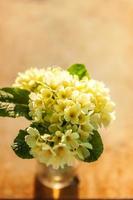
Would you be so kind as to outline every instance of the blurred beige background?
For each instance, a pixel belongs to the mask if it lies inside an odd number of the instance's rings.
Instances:
[[[22,71],[29,67],[46,67],[52,65],[59,65],[65,68],[71,64],[79,62],[85,64],[92,75],[95,79],[102,80],[110,87],[112,96],[116,104],[117,114],[117,118],[110,128],[103,131],[103,138],[105,146],[105,150],[98,162],[89,165],[85,164],[81,164],[79,171],[80,176],[79,195],[80,198],[112,197],[115,198],[133,197],[133,130],[133,110],[132,106],[133,102],[133,41],[133,0],[0,0],[0,87],[4,86],[8,86],[13,83],[18,71]],[[16,157],[10,148],[10,144],[20,128],[26,127],[28,123],[23,119],[13,120],[15,119],[0,119],[0,133],[1,137],[0,142],[0,198],[30,198],[34,197],[34,181],[35,165],[34,161],[24,161]],[[84,177],[84,170],[87,174]]]

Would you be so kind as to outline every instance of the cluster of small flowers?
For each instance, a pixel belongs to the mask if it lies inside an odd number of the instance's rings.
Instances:
[[[90,150],[94,147],[90,144],[89,139],[93,133],[93,130],[97,130],[103,126],[108,126],[115,116],[114,111],[114,103],[111,101],[109,91],[102,82],[99,82],[92,79],[85,77],[80,81],[77,75],[72,75],[67,71],[60,68],[54,67],[56,68],[49,68],[45,70],[41,69],[32,69],[28,70],[24,73],[20,73],[14,85],[20,88],[29,90],[31,92],[30,95],[29,107],[30,111],[29,115],[32,117],[33,121],[41,124],[47,126],[47,132],[41,133],[35,128],[31,127],[27,129],[28,134],[25,138],[26,142],[30,146],[31,150],[31,154],[39,160],[39,161],[48,165],[53,165],[54,168],[63,167],[65,164],[70,165],[74,162],[75,158],[82,160],[85,160],[90,154]]]

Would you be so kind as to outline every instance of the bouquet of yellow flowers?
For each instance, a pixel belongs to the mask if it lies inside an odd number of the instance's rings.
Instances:
[[[18,135],[13,142],[12,148],[19,157],[27,159],[36,158],[39,162],[44,163],[48,166],[51,165],[55,168],[63,167],[66,165],[72,165],[75,159],[81,160],[87,162],[91,162],[97,160],[103,151],[103,146],[101,137],[98,131],[103,126],[105,127],[109,125],[111,121],[115,118],[114,104],[111,100],[108,88],[101,82],[91,79],[84,65],[82,64],[75,64],[64,70],[58,67],[43,69],[32,68],[23,73],[19,73],[17,79],[11,88],[0,88],[0,116],[7,117],[24,117],[31,121],[31,125],[24,130],[20,130]]]

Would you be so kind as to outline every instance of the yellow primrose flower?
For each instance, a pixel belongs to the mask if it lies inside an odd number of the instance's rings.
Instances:
[[[53,150],[50,146],[47,145],[47,148],[45,145],[45,149],[44,147],[41,152],[37,157],[38,160],[42,163],[46,164],[48,167],[52,162],[52,160],[55,155],[54,151]]]
[[[64,100],[64,101],[66,105],[66,107],[70,107],[75,105],[75,102],[73,100],[68,99]]]
[[[89,152],[88,148],[85,147],[87,146],[81,145],[80,144],[78,148],[75,152],[76,154],[80,160],[85,160],[85,158],[87,158],[90,154],[90,150]]]
[[[113,102],[109,99],[108,100],[106,103],[105,107],[104,108],[104,112],[106,112],[107,114],[107,112],[111,113],[114,112],[115,107],[115,103]]]
[[[36,158],[40,157],[39,156],[42,152],[42,146],[40,145],[36,145],[32,147],[30,151],[31,155]]]
[[[62,137],[62,143],[65,143],[69,149],[76,149],[79,145],[78,144],[79,134],[75,132],[72,132],[71,128],[69,131],[68,129]]]
[[[80,146],[88,148],[86,149],[91,149],[92,151],[93,147],[89,142],[83,142],[85,143],[80,143],[79,147]]]
[[[53,140],[55,144],[57,144],[61,143],[62,138],[63,134],[61,131],[56,131],[54,137],[53,135]]]
[[[71,129],[73,133],[74,132],[77,132],[78,130],[78,125],[74,124],[75,125],[69,124],[67,126],[66,124],[66,128],[65,126],[66,130],[67,130]]]
[[[42,108],[37,108],[29,112],[29,114],[32,118],[34,121],[39,122],[43,122],[42,117],[42,116],[45,111],[42,110]],[[31,108],[31,106],[28,107]]]
[[[78,124],[79,120],[78,117],[81,111],[80,109],[80,105],[79,104],[75,104],[74,106],[69,107],[65,109],[65,114],[64,112],[65,116],[64,115],[65,119],[65,120],[69,122],[69,121],[73,124]]]
[[[62,100],[58,99],[60,100],[57,100],[57,104],[54,105],[54,107],[55,111],[61,113],[59,114],[64,114],[64,110],[66,107],[66,101]]]
[[[57,92],[57,90],[61,87],[63,86],[60,84],[58,79],[55,79],[55,75],[52,75],[51,79],[50,77],[49,79],[46,83],[49,87],[49,89],[50,87],[53,92]]]
[[[103,127],[107,127],[113,119],[114,121],[115,119],[115,113],[102,113],[101,116],[101,123],[105,126]]]
[[[92,102],[92,95],[90,94],[81,94],[81,96],[80,94],[76,100],[76,102],[77,102],[81,105],[81,109],[86,113],[89,111],[93,110],[95,106],[94,105]]]
[[[27,130],[27,131],[29,135],[26,135],[25,138],[26,143],[31,147],[31,148],[36,146],[36,143],[38,139],[40,136],[39,131],[35,128],[29,127]]]
[[[29,101],[29,106],[31,110],[38,109],[36,108],[41,108],[45,109],[45,106],[43,102],[42,103],[42,99],[40,95],[41,94],[31,93],[29,96],[30,100]]]
[[[56,124],[57,123],[52,123],[48,128],[48,129],[50,132],[51,133],[55,133],[57,131],[61,129],[61,128],[58,123]]]
[[[78,117],[79,121],[79,124],[87,124],[85,123],[89,122],[89,116],[85,114],[84,114],[82,111]]]
[[[57,113],[53,113],[50,118],[51,125],[53,123],[60,123],[61,121],[61,116]]]
[[[40,95],[41,94],[37,94],[33,92],[31,92],[29,96],[30,100],[36,102],[37,106],[42,105],[42,99]]]
[[[52,140],[52,136],[49,134],[45,133],[39,137],[45,142],[53,141]]]
[[[52,99],[47,99],[49,100],[45,101],[45,106],[47,110],[53,110],[53,108],[55,104],[55,100],[51,98]]]
[[[88,132],[86,132],[81,129],[78,130],[80,131],[78,131],[80,136],[80,140],[83,141],[87,141],[90,135],[90,133]]]
[[[54,146],[54,148],[53,149],[56,155],[56,157],[55,155],[51,161],[52,166],[56,169],[60,168],[59,167],[63,168],[65,164],[66,165],[67,164],[69,166],[73,164],[71,163],[73,163],[75,159],[73,154],[69,151],[65,144],[61,144]]]
[[[80,134],[80,139],[83,141],[89,140],[88,139],[91,133],[92,134],[93,133],[93,129],[94,129],[92,125],[89,123],[81,125],[80,125],[78,130],[79,136]]]
[[[57,97],[60,99],[65,99],[69,98],[72,92],[72,89],[68,87],[64,88],[65,87],[63,87],[59,88],[59,90],[57,92]]]
[[[45,70],[42,69],[32,68],[28,70],[27,70],[23,73],[18,73],[18,76],[13,85],[14,87],[18,87],[24,89],[30,90],[31,91],[35,89],[37,88],[35,87],[37,87],[39,83],[43,83],[44,82],[44,78]]]
[[[51,90],[47,88],[43,88],[42,90],[41,88],[40,94],[41,92],[42,98],[45,102],[46,101],[52,98],[53,94]]]
[[[46,122],[50,123],[51,119],[51,117],[53,113],[50,109],[49,112],[47,109],[45,113],[44,112],[43,121],[44,123],[48,123]]]
[[[68,87],[72,86],[72,82],[69,81],[65,79],[65,80],[62,81],[62,84],[65,88]]]
[[[100,95],[96,95],[93,101],[94,101],[95,107],[94,112],[97,113],[101,112],[104,108],[106,104],[107,101],[106,98]]]
[[[95,80],[92,79],[88,81],[87,84],[87,93],[92,93],[94,95],[99,94],[103,96],[109,96],[109,89],[104,86],[106,85],[102,82]]]
[[[101,119],[101,114],[99,113],[95,113],[91,115],[90,118],[90,122],[96,131],[99,127],[101,127],[102,124]]]
[[[89,92],[86,92],[88,87],[87,83],[88,85],[88,78],[84,77],[82,80],[78,81],[75,82],[75,89],[81,92],[87,93]],[[90,81],[90,80],[89,79],[89,81]]]
[[[85,123],[87,124],[82,124],[79,126],[79,130],[80,129],[89,133],[93,131],[94,128],[91,123]]]

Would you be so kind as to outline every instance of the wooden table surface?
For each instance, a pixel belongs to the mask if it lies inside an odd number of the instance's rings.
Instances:
[[[133,0],[95,0],[93,1],[71,0],[0,0],[0,86],[8,86],[12,83],[16,76],[18,71],[22,71],[27,68],[33,66],[45,67],[51,65],[58,65],[65,67],[76,62],[86,63],[90,72],[95,79],[102,80],[110,87],[112,96],[116,103],[117,117],[116,121],[106,130],[102,130],[102,135],[104,143],[104,152],[101,158],[97,162],[89,164],[80,163],[77,171],[78,177],[72,185],[72,186],[61,191],[52,191],[43,187],[38,181],[36,177],[36,164],[35,160],[22,160],[15,155],[10,146],[19,129],[27,126],[29,122],[24,119],[0,119],[0,198],[22,198],[45,198],[51,195],[55,197],[59,195],[62,197],[72,198],[77,197],[80,199],[87,198],[133,198],[133,101],[133,21]]]

